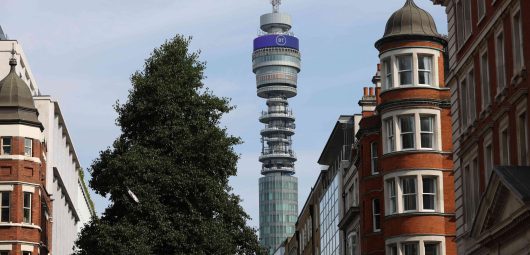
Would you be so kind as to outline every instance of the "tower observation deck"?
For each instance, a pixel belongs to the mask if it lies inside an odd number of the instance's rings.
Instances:
[[[287,100],[297,95],[297,76],[300,71],[301,56],[299,50],[299,40],[290,32],[291,26],[291,17],[287,14],[279,12],[280,0],[272,0],[273,12],[261,16],[260,21],[262,31],[258,37],[254,39],[253,64],[253,71],[256,75],[257,95],[262,98],[266,99],[267,110],[262,112],[259,121],[265,125],[261,132],[262,152],[259,160],[262,164],[261,173],[263,177],[259,178],[260,211],[260,244],[272,252],[288,237],[293,235],[298,214],[298,187],[297,178],[294,177],[296,156],[292,148],[292,137],[295,132],[295,118]]]

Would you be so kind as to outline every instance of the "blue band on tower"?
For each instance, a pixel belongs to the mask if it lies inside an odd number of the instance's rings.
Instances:
[[[299,41],[297,37],[287,35],[277,34],[271,34],[267,35],[261,36],[255,39],[254,40],[254,50],[256,50],[269,47],[284,47],[299,50]]]

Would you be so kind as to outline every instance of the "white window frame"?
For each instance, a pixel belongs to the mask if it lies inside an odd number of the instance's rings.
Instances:
[[[26,138],[28,137],[24,138],[24,155],[28,157],[33,157],[33,139],[31,138]],[[27,142],[29,141],[29,147],[27,143]]]
[[[496,81],[497,85],[496,88],[497,92],[497,96],[501,94],[507,86],[506,67],[506,56],[505,52],[506,42],[506,36],[503,29],[502,25],[496,30],[494,40],[495,47],[496,77]],[[501,52],[499,52],[498,38],[502,33],[502,43]],[[502,74],[502,81],[501,79],[501,75],[498,74]]]
[[[513,9],[511,13],[512,37],[512,42],[513,64],[513,74],[515,75],[517,74],[523,69],[524,65],[524,39],[522,27],[523,27],[523,19],[519,1],[516,5]],[[519,40],[520,38],[519,44],[521,45],[516,45],[515,35],[514,31],[516,30],[515,26],[515,17],[518,13],[519,17],[519,27],[517,30],[519,30]],[[516,61],[517,57],[516,55],[519,55],[520,61],[519,66],[518,66]],[[517,54],[517,48],[521,49],[520,50],[519,54]]]
[[[389,208],[387,215],[397,213],[398,204],[397,203],[397,187],[395,178],[391,178],[385,181],[386,185],[388,199],[388,203],[387,208]]]
[[[0,222],[6,223],[7,222],[11,222],[12,215],[11,210],[12,197],[11,194],[12,191],[8,190],[1,190],[0,193]],[[6,207],[9,211],[9,217],[8,221],[2,221],[2,210],[5,209]],[[7,193],[9,198],[9,204],[7,205],[2,204],[2,197],[4,193]]]
[[[373,142],[370,144],[371,170],[371,174],[374,175],[379,174],[378,167],[378,144],[377,142]],[[375,148],[375,152],[374,150]]]
[[[419,192],[418,187],[419,185],[417,176],[401,176],[399,179],[399,183],[401,191],[401,196],[403,211],[405,213],[410,212],[414,212],[419,211],[419,202],[418,204],[419,198]],[[414,190],[414,192],[409,193],[405,193],[404,188],[404,184],[405,180],[411,180],[415,183],[413,184]],[[405,197],[414,197],[415,207],[414,209],[406,209],[405,206]]]
[[[23,202],[22,200],[23,214],[22,212],[23,219],[22,223],[25,224],[32,224],[32,207],[33,193],[24,191],[23,194]],[[29,195],[29,207],[25,206],[26,199],[26,195]],[[25,219],[25,215],[26,211],[29,211],[29,215],[27,220]]]
[[[385,90],[394,87],[393,78],[393,68],[394,70],[393,63],[393,58],[391,57],[386,57],[388,58],[382,59],[382,62],[384,77],[383,87]]]
[[[422,193],[422,197],[419,199],[422,199],[422,207],[423,211],[430,211],[435,212],[437,209],[437,195],[438,197],[437,190],[438,190],[437,183],[438,183],[437,178],[436,176],[422,176],[422,178],[421,179],[423,188]],[[429,179],[433,181],[434,189],[434,193],[430,192],[425,192],[424,180],[426,179]],[[425,199],[425,196],[432,196],[433,198],[433,203],[434,207],[433,209],[429,209],[425,208],[425,204],[423,203]]]
[[[439,64],[438,60],[442,55],[440,50],[432,48],[401,48],[388,51],[380,55],[380,60],[382,64],[386,61],[390,61],[391,73],[391,83],[383,82],[383,87],[382,85],[383,92],[388,90],[415,87],[438,88],[440,87],[439,76]],[[400,83],[399,66],[398,57],[405,55],[412,55],[412,67],[411,72],[412,77],[411,84],[407,84],[401,85]],[[427,56],[431,57],[432,64],[431,77],[431,84],[419,84],[419,68],[418,57],[421,56]],[[385,74],[383,80],[387,79],[385,66],[383,64],[383,73]],[[386,85],[390,85],[390,88]]]
[[[7,136],[3,137],[1,137],[1,154],[4,155],[12,155],[13,153],[13,137]],[[5,145],[4,143],[4,139],[9,139],[10,143],[9,145]],[[4,147],[9,147],[9,149],[10,153],[6,154],[5,151]]]
[[[407,86],[412,86],[415,84],[414,75],[414,54],[402,54],[398,55],[395,57],[396,61],[397,72],[396,72],[398,80],[397,86],[402,86],[400,87]],[[410,59],[410,69],[405,69],[401,70],[400,68],[399,59],[401,58],[405,58],[407,57],[411,58]],[[410,73],[410,83],[406,84],[401,84],[401,74],[403,73]]]
[[[385,208],[391,208],[390,189],[388,184],[392,179],[395,183],[396,197],[396,212],[391,212],[391,210],[385,210],[385,215],[390,215],[414,212],[437,213],[445,213],[444,200],[444,193],[443,189],[444,185],[443,175],[443,171],[435,170],[403,170],[390,173],[385,175],[384,180],[386,185],[384,185],[384,194]],[[410,210],[406,211],[404,210],[402,178],[416,178],[416,210]],[[425,210],[423,204],[423,177],[435,178],[436,183],[435,210],[431,210],[429,209]]]
[[[392,246],[397,246],[397,254],[401,255],[404,254],[402,248],[402,244],[409,243],[418,243],[418,255],[425,254],[425,244],[430,244],[435,243],[439,244],[439,255],[446,255],[446,237],[442,235],[416,235],[412,236],[401,236],[385,239],[385,246],[386,254],[392,254],[390,250]]]
[[[383,131],[385,135],[385,144],[384,148],[386,148],[385,153],[388,153],[396,151],[396,132],[395,122],[393,117],[389,117],[384,119]]]
[[[436,116],[432,115],[425,114],[421,114],[419,115],[420,123],[417,125],[419,125],[420,131],[420,142],[419,140],[420,148],[423,149],[430,149],[430,150],[434,149],[435,145],[435,130]],[[422,118],[429,118],[431,121],[431,129],[433,129],[429,131],[427,130],[422,130],[421,126],[421,122]],[[422,143],[422,135],[429,135],[430,137],[431,143],[431,147],[424,147]]]
[[[442,151],[441,128],[441,109],[424,109],[419,108],[415,109],[400,109],[385,113],[381,116],[384,121],[383,132],[385,136],[383,140],[383,147],[384,149],[383,154],[391,153],[389,141],[387,131],[389,128],[386,121],[388,121],[391,117],[394,130],[394,151]],[[402,150],[401,129],[399,121],[399,117],[403,115],[414,115],[414,148]],[[434,116],[434,139],[433,148],[421,148],[421,138],[420,115],[430,115]]]
[[[416,148],[421,148],[421,146],[419,147],[417,145],[416,131],[417,122],[414,114],[402,114],[404,115],[399,115],[398,114],[397,119],[399,123],[398,129],[400,133],[401,147],[399,147],[402,151],[411,150],[415,150]],[[403,132],[403,128],[402,121],[404,119],[411,119],[412,123],[411,130],[406,132]],[[412,147],[408,148],[409,147],[405,148],[403,145],[403,138],[406,134],[407,136],[411,135],[412,139]]]
[[[417,70],[418,80],[418,85],[428,86],[432,86],[433,82],[433,74],[434,60],[433,55],[429,54],[423,54],[419,53],[421,54],[417,54],[418,66]],[[430,59],[430,68],[432,69],[421,69],[419,68],[420,60],[421,57],[426,57]],[[425,72],[429,74],[429,78],[430,82],[428,83],[420,83],[420,72]]]
[[[491,104],[491,91],[490,82],[489,59],[489,53],[486,45],[480,52],[480,76],[481,86],[482,104],[481,102],[482,107],[481,112],[484,112]],[[482,62],[485,56],[486,62],[486,63]]]

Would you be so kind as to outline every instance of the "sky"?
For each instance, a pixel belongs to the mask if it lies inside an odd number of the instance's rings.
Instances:
[[[110,146],[121,130],[114,124],[117,114],[112,108],[117,101],[125,102],[131,84],[129,79],[132,73],[143,68],[144,61],[154,49],[177,34],[193,37],[192,50],[201,50],[201,60],[207,62],[205,85],[218,96],[229,97],[237,108],[223,118],[222,124],[230,134],[241,137],[245,143],[235,148],[241,157],[238,164],[238,174],[230,179],[230,184],[242,200],[242,206],[250,216],[249,225],[257,228],[259,224],[258,197],[258,182],[261,166],[257,159],[261,150],[259,130],[264,127],[258,121],[259,112],[265,109],[265,101],[256,96],[255,78],[251,68],[252,41],[258,34],[259,16],[272,11],[269,0],[113,0],[72,1],[68,0],[3,0],[0,12],[0,24],[10,39],[16,39],[21,43],[41,92],[58,100],[82,166],[87,169],[100,152]],[[290,105],[296,115],[296,132],[293,146],[298,158],[295,175],[299,178],[299,209],[303,206],[321,168],[316,162],[340,114],[350,115],[359,112],[358,101],[362,95],[362,87],[370,86],[378,61],[378,53],[373,44],[383,35],[386,22],[390,15],[404,4],[405,0],[284,0],[279,10],[291,14],[293,21],[293,31],[300,40],[302,56],[302,70],[299,76],[297,97],[290,99]],[[443,7],[433,5],[430,0],[416,0],[417,4],[433,16],[441,34],[447,34],[446,16]],[[91,192],[98,213],[103,212],[109,201]],[[87,182],[91,175],[86,174]]]

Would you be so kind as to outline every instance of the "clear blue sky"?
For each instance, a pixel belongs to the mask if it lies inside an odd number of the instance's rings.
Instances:
[[[237,177],[230,179],[234,190],[244,200],[242,205],[252,218],[249,225],[258,227],[258,179],[261,173],[258,158],[260,150],[259,131],[262,127],[258,120],[258,114],[265,106],[265,102],[257,97],[254,77],[251,68],[252,39],[257,35],[260,15],[272,11],[268,0],[151,0],[101,0],[81,1],[59,0],[50,1],[34,0],[3,0],[0,12],[0,24],[9,37],[20,41],[42,92],[58,99],[82,164],[86,169],[104,148],[109,147],[120,132],[115,123],[116,114],[112,107],[116,100],[124,101],[130,87],[129,77],[134,71],[142,68],[144,60],[153,49],[177,33],[193,36],[192,48],[202,50],[201,59],[207,61],[207,78],[204,83],[218,95],[229,97],[238,108],[224,118],[223,123],[233,135],[239,136],[246,142],[236,148],[241,155]],[[297,173],[299,180],[299,205],[303,205],[320,168],[316,161],[339,115],[359,112],[357,102],[362,94],[362,87],[369,85],[378,61],[378,54],[373,45],[382,35],[388,17],[403,5],[405,0],[284,0],[280,10],[292,14],[295,34],[300,38],[303,64],[299,79],[299,94],[291,103],[296,115],[297,132],[294,138],[294,148],[298,156]],[[447,34],[445,13],[442,7],[433,5],[430,0],[416,0],[416,4],[433,14],[440,33]],[[109,202],[93,193],[97,211],[101,213]]]

